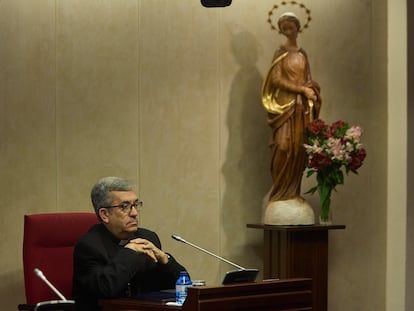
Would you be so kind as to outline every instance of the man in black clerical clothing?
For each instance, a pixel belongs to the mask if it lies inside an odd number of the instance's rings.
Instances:
[[[98,300],[102,298],[124,297],[133,296],[140,293],[174,288],[180,272],[186,270],[171,255],[161,250],[161,243],[156,233],[146,229],[138,227],[139,212],[143,204],[138,198],[132,186],[127,180],[116,177],[104,177],[96,183],[91,192],[91,198],[94,209],[101,223],[93,226],[76,244],[74,252],[74,269],[72,294],[78,311],[89,311],[100,310]]]

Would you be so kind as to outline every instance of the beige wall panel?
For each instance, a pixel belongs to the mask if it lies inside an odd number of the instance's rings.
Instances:
[[[140,25],[140,80],[141,144],[142,152],[140,165],[141,181],[141,192],[146,202],[146,208],[143,214],[143,224],[158,231],[163,241],[165,249],[169,249],[189,270],[193,278],[204,279],[210,284],[216,280],[215,270],[218,265],[217,260],[190,247],[172,240],[170,236],[175,233],[214,252],[219,252],[219,229],[221,222],[219,215],[219,152],[218,148],[219,130],[219,113],[218,90],[220,81],[218,77],[217,42],[216,25],[205,27],[212,17],[211,12],[205,10],[195,1],[158,1],[158,6],[143,0],[141,8]]]
[[[334,220],[347,225],[346,230],[330,233],[329,291],[329,309],[348,310],[349,297],[353,297],[354,305],[365,310],[383,310],[385,302],[383,294],[385,282],[384,276],[376,272],[385,270],[385,240],[386,232],[381,228],[385,225],[386,215],[385,167],[380,163],[386,163],[386,144],[380,143],[386,135],[386,127],[378,125],[386,123],[386,75],[381,74],[385,57],[384,41],[377,41],[377,38],[384,38],[382,29],[366,16],[372,15],[373,6],[365,2],[355,1],[351,4],[338,1],[324,8],[315,22],[317,37],[313,36],[312,42],[317,42],[318,46],[311,57],[314,61],[313,76],[321,84],[323,100],[322,117],[330,122],[342,119],[351,123],[362,126],[365,132],[363,139],[368,155],[364,165],[357,176],[351,173],[345,180],[345,184],[337,187],[337,192],[332,195]],[[361,278],[361,273],[368,273],[370,278]],[[309,35],[313,32],[315,28],[310,28]],[[382,18],[378,11],[375,16]],[[376,6],[381,6],[380,2],[375,2]],[[307,184],[315,184],[307,179]],[[373,302],[372,297],[377,297]]]
[[[34,5],[25,1],[10,1],[1,3],[0,10],[0,99],[0,170],[1,174],[0,185],[2,192],[0,247],[0,284],[1,310],[15,310],[18,301],[24,301],[21,242],[23,237],[23,214],[56,211],[56,155],[54,147],[55,135],[54,81],[55,77],[54,64],[54,11],[53,2],[45,1],[38,5]]]
[[[235,3],[231,10],[224,10],[220,12],[219,40],[220,46],[219,54],[221,85],[220,94],[221,104],[221,184],[222,246],[223,255],[244,267],[262,269],[262,260],[263,250],[262,246],[263,232],[246,228],[246,223],[257,223],[261,221],[262,201],[271,186],[268,144],[270,132],[266,123],[266,114],[261,104],[260,92],[264,74],[258,64],[263,55],[261,37],[265,30],[268,7],[261,4],[259,10],[256,3],[244,1]],[[223,272],[234,268],[224,264],[221,271]]]
[[[138,97],[137,52],[138,11],[136,2],[132,1],[57,1],[57,8],[57,96],[57,125],[58,202],[66,210],[90,210],[89,192],[92,184],[99,178],[106,175],[119,175],[135,179],[137,178],[138,159],[138,116],[137,101]]]

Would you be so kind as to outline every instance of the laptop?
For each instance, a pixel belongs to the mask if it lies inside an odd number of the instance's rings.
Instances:
[[[242,270],[234,270],[226,272],[226,273],[222,282],[222,285],[234,284],[243,283],[255,282],[259,271],[258,269],[244,269]]]

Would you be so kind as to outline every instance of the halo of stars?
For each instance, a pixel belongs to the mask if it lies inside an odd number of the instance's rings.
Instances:
[[[272,19],[274,12],[280,8],[282,6],[289,5],[289,4],[293,6],[297,5],[298,6],[305,11],[306,15],[306,21],[304,25],[299,29],[299,32],[303,32],[305,29],[309,27],[309,23],[310,23],[312,19],[310,13],[312,12],[302,3],[300,3],[296,1],[283,1],[279,3],[281,4],[275,4],[272,9],[268,12],[268,17],[267,22],[269,23],[272,30],[277,30],[280,34],[280,31],[273,23]]]

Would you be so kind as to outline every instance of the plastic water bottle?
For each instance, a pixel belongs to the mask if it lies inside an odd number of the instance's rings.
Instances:
[[[182,305],[184,302],[187,296],[187,290],[192,284],[191,280],[187,271],[181,271],[176,283],[176,303],[180,305]]]

